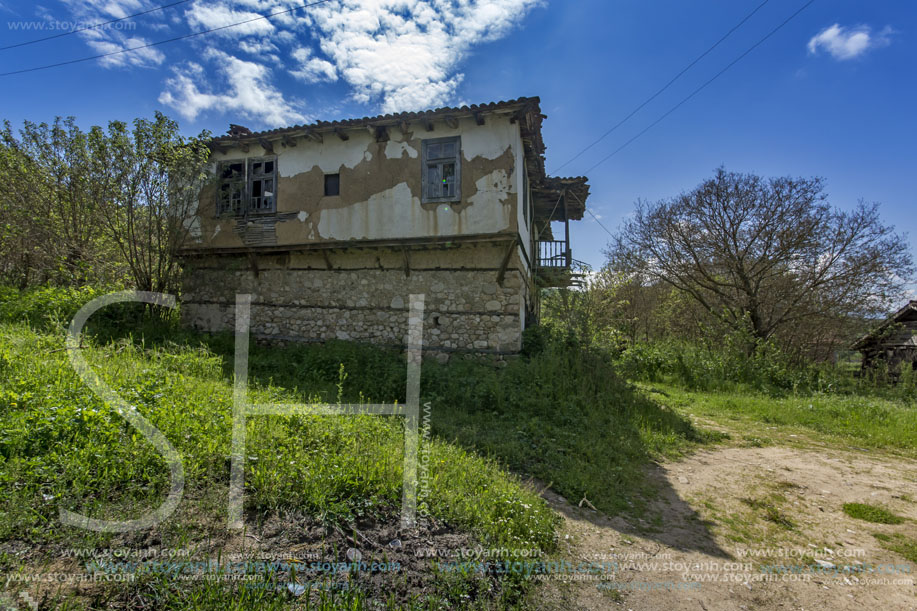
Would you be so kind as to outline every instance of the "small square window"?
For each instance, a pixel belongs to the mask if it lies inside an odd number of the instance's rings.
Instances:
[[[334,174],[326,174],[324,177],[324,196],[338,196],[340,193],[340,175],[336,173]]]

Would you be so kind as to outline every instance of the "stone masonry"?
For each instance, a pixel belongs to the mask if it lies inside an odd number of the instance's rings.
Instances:
[[[501,249],[495,246],[465,246],[444,251],[414,251],[407,255],[402,252],[373,249],[338,251],[324,255],[318,252],[267,256],[261,255],[254,261],[245,255],[212,257],[197,261],[186,275],[182,300],[183,321],[203,331],[231,331],[234,327],[234,306],[236,293],[252,293],[252,335],[258,339],[270,341],[322,341],[338,339],[404,347],[406,342],[409,294],[424,294],[424,350],[444,357],[453,352],[507,354],[519,351],[529,291],[521,271],[511,267],[505,270],[502,286],[496,281]]]

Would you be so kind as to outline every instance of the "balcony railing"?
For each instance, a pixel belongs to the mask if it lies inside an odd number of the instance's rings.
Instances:
[[[571,253],[568,242],[560,240],[552,241],[538,241],[537,244],[538,255],[537,260],[537,266],[541,268],[558,269],[570,269],[572,260]]]

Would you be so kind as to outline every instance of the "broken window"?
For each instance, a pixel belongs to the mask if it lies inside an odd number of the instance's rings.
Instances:
[[[276,211],[277,157],[243,160],[221,161],[218,167],[219,182],[217,192],[217,206],[216,210],[218,215],[242,215],[248,213],[259,213]]]
[[[242,213],[245,188],[245,161],[225,161],[220,163],[218,168],[219,184],[217,195],[217,215]]]
[[[249,210],[253,212],[274,212],[276,176],[276,159],[250,159],[249,164],[249,191],[250,195]]]
[[[460,200],[460,158],[461,146],[460,137],[454,137],[430,139],[423,141],[423,160],[422,173],[424,202],[446,202]]]
[[[340,176],[337,172],[333,174],[328,174],[324,175],[324,196],[338,196],[340,193]]]

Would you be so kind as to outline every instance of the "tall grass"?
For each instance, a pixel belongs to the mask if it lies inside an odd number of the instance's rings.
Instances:
[[[671,382],[689,390],[702,391],[755,391],[778,397],[790,395],[832,394],[851,395],[855,394],[912,400],[917,399],[917,376],[910,367],[903,367],[900,373],[893,375],[883,367],[860,371],[858,365],[852,362],[828,363],[801,362],[791,358],[769,343],[761,343],[750,355],[727,336],[719,346],[679,341],[638,342],[632,344],[614,355],[615,366],[628,379],[650,382]]]

